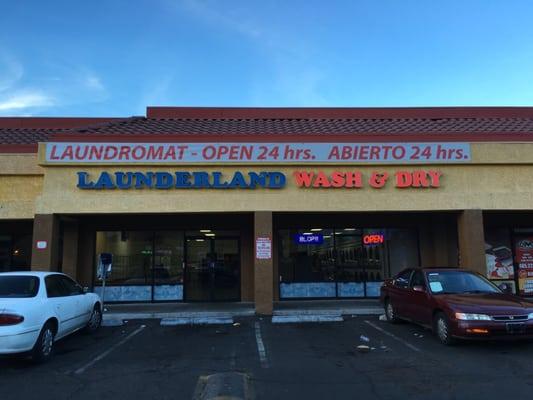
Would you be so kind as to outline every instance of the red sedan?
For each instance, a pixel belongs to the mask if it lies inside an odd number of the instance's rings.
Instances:
[[[393,279],[386,280],[381,289],[381,301],[384,306],[386,318],[390,322],[395,322],[400,319],[410,321],[432,329],[443,344],[452,344],[455,339],[495,338],[533,338],[533,302],[520,297],[505,293],[499,288],[479,274],[467,270],[452,268],[421,268],[403,270]]]

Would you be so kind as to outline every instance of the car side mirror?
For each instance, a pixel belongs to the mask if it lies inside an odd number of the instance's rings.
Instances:
[[[512,294],[512,287],[506,283],[502,283],[497,286],[506,294]]]
[[[83,287],[83,293],[85,294],[89,292],[89,287],[85,287],[87,286]]]
[[[424,286],[419,285],[415,285],[414,287],[413,285],[413,291],[420,292],[426,292],[426,290]]]

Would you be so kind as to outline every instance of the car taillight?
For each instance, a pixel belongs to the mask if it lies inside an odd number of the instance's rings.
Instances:
[[[23,322],[24,321],[24,317],[19,315],[13,314],[0,314],[0,326],[13,325],[15,325]]]

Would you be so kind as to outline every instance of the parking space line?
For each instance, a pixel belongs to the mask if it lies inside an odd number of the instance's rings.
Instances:
[[[260,325],[258,321],[256,321],[255,324],[255,334],[258,351],[262,368],[269,368],[269,363],[267,357],[266,351],[262,338],[261,332]]]
[[[384,334],[400,342],[412,350],[418,352],[422,352],[422,350],[397,336],[387,331],[373,323],[367,320],[364,321],[364,322],[375,329]]]
[[[108,355],[114,350],[122,345],[139,333],[146,327],[146,325],[142,325],[134,331],[127,335],[127,336],[104,352],[99,355],[83,366],[77,369],[74,373],[78,375],[84,373],[85,371],[96,363],[104,358]]]

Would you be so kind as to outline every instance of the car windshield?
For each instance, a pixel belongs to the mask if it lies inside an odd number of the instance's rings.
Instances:
[[[0,276],[0,298],[25,298],[34,297],[37,295],[39,287],[39,278],[33,276],[11,275],[9,276]]]
[[[441,271],[437,272],[428,272],[427,275],[430,289],[433,294],[452,294],[485,293],[502,293],[501,290],[484,278],[476,274],[465,271]]]

